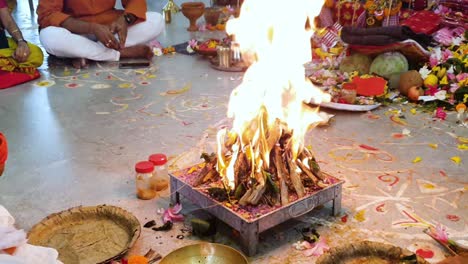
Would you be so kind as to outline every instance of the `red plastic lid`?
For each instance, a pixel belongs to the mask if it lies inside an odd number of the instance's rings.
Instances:
[[[354,83],[343,83],[342,86],[343,89],[350,90],[355,90],[357,89],[357,85]]]
[[[156,153],[149,156],[149,161],[150,161],[156,166],[160,166],[166,164],[167,160],[167,158],[165,154],[160,153]]]
[[[1,132],[0,135],[0,165],[4,164],[6,161],[8,156],[8,152],[7,141],[5,137]]]
[[[139,173],[150,173],[154,171],[154,166],[152,162],[146,161],[143,161],[136,163],[135,167],[135,171]]]

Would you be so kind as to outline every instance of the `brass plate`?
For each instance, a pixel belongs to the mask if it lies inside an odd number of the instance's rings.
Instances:
[[[33,227],[28,234],[28,241],[30,244],[55,248],[59,253],[59,259],[66,264],[87,264],[104,263],[121,257],[132,247],[140,235],[141,229],[138,219],[130,213],[118,207],[105,205],[85,207],[77,207],[53,214],[47,217]]]
[[[172,252],[162,259],[159,264],[174,264],[178,263],[183,264],[240,264],[245,264],[249,263],[247,259],[243,254],[236,250],[230,247],[221,244],[209,243],[201,243],[183,247],[176,250]]]

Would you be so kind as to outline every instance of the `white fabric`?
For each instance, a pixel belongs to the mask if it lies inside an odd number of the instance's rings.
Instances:
[[[0,206],[0,226],[7,227],[13,226],[15,221],[14,219],[8,211],[1,205]]]
[[[0,251],[6,249],[19,246],[24,244],[27,242],[26,237],[26,233],[22,230],[18,230],[12,226],[0,226]]]
[[[12,256],[2,253],[2,250],[0,248],[0,264],[64,264],[58,260],[58,251],[52,248],[48,248],[26,244],[23,239],[17,247],[15,252]],[[13,229],[14,219],[8,211],[0,204],[0,232]],[[8,239],[8,235],[4,236],[0,235],[0,244]],[[18,232],[22,232],[22,230],[18,230]],[[12,232],[8,232],[9,234]]]
[[[47,52],[58,57],[71,58],[84,58],[96,61],[118,61],[120,57],[120,52],[106,47],[92,36],[88,36],[75,34],[64,28],[51,26],[41,30],[39,35],[41,43]],[[154,39],[164,30],[164,20],[161,14],[154,12],[147,12],[145,21],[129,27],[126,42],[126,47],[134,46],[141,44],[145,44]]]

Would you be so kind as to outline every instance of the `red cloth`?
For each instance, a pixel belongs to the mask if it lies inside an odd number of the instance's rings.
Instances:
[[[7,3],[6,0],[0,0],[0,8],[6,8],[7,7]]]
[[[358,95],[367,96],[381,96],[385,94],[386,92],[386,86],[387,82],[384,78],[380,77],[361,78],[360,76],[357,76],[353,78],[352,82],[356,87],[356,92]]]
[[[8,152],[7,143],[6,137],[0,132],[0,165],[1,165],[5,164],[6,161],[8,156]]]
[[[348,2],[344,3],[337,3],[335,7],[334,11],[337,17],[339,13],[340,16],[335,19],[340,22],[341,25],[346,26],[353,26],[357,25],[357,22],[359,17],[365,10],[362,4],[358,3],[353,3]]]
[[[23,73],[17,72],[9,72],[0,70],[0,89],[10,88],[10,87],[30,81],[38,78],[41,76],[39,72],[39,71],[36,70],[32,75],[30,74]]]
[[[423,33],[429,35],[437,31],[441,23],[441,17],[430,11],[424,10],[416,12],[410,17],[401,23],[401,25],[405,25],[409,27],[416,33]]]

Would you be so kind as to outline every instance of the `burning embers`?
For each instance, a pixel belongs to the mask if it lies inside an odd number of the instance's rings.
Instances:
[[[287,127],[277,119],[273,126],[268,128],[264,122],[266,113],[262,111],[263,115],[259,117],[255,125],[265,128],[259,128],[265,134],[261,141],[260,136],[248,143],[243,148],[239,147],[242,139],[252,132],[246,132],[240,138],[237,134],[229,133],[224,142],[220,144],[221,150],[218,155],[204,155],[206,164],[197,177],[194,187],[206,182],[219,182],[218,189],[214,188],[210,190],[212,195],[219,200],[223,200],[229,197],[232,201],[236,201],[241,205],[255,205],[262,203],[272,205],[285,205],[294,200],[305,196],[307,192],[312,192],[326,186],[331,183],[327,181],[328,177],[322,174],[319,167],[310,150],[306,148],[301,148],[298,157],[294,159],[292,144],[293,134]],[[226,175],[230,170],[234,178],[232,183]]]
[[[212,194],[235,200],[241,205],[265,203],[272,205],[280,204],[285,205],[292,199],[304,197],[309,192],[327,185],[326,177],[322,175],[311,151],[304,147],[304,136],[309,129],[325,120],[316,109],[311,108],[303,102],[329,100],[329,96],[311,84],[305,76],[303,64],[311,59],[310,39],[312,32],[306,30],[304,26],[308,18],[313,22],[313,15],[319,13],[320,9],[314,8],[314,1],[306,0],[295,1],[291,13],[284,9],[291,5],[274,4],[266,0],[249,0],[244,2],[239,18],[228,22],[227,29],[229,34],[234,34],[244,54],[250,54],[249,58],[254,58],[253,63],[246,72],[243,82],[232,92],[228,108],[228,116],[234,120],[231,131],[220,130],[217,137],[217,154],[209,156],[205,155],[206,165],[198,176],[194,186],[211,181],[220,183]]]

